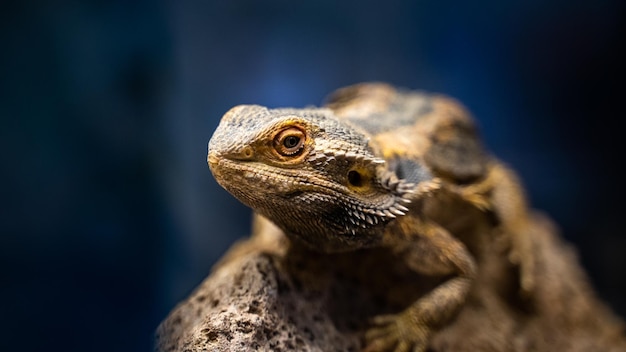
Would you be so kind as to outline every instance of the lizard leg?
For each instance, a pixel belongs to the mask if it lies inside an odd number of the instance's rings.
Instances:
[[[411,269],[424,274],[447,275],[455,275],[419,299],[399,314],[379,316],[373,319],[373,325],[366,333],[366,352],[380,351],[409,351],[420,352],[425,351],[431,334],[444,325],[458,312],[459,308],[463,305],[476,273],[476,268],[474,260],[463,244],[444,229],[434,223],[422,222],[415,219],[408,219],[401,227],[414,233],[419,229],[419,237],[411,236],[406,238],[408,245],[401,246],[398,253],[404,258]]]
[[[503,229],[505,233],[509,234],[511,241],[511,250],[509,256],[511,262],[519,266],[520,273],[520,286],[522,295],[528,297],[534,289],[534,271],[535,257],[533,252],[530,234],[528,207],[523,190],[518,179],[513,172],[501,165],[493,168],[491,173],[496,180],[491,195],[494,211],[501,220]]]
[[[495,212],[501,221],[504,231],[510,236],[511,244],[510,258],[511,262],[519,266],[521,294],[529,296],[534,286],[534,256],[532,252],[532,245],[528,233],[528,223],[527,202],[520,181],[512,171],[500,163],[495,163],[490,166],[487,176],[480,182],[470,185],[457,186],[450,189],[455,193],[478,208]]]

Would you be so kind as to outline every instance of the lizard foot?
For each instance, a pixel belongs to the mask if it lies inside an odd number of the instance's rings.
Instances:
[[[366,348],[362,352],[381,352],[385,351],[400,352],[422,352],[426,350],[430,329],[416,322],[410,317],[405,314],[400,314],[396,315],[386,315],[378,316],[372,319],[373,327],[369,328],[365,335]]]

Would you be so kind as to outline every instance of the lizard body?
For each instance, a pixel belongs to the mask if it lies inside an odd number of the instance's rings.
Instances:
[[[425,351],[431,334],[450,321],[462,306],[477,274],[481,249],[478,243],[498,231],[509,237],[511,261],[518,266],[520,274],[520,295],[529,295],[533,288],[531,247],[524,235],[527,218],[527,207],[522,189],[513,173],[484,149],[472,119],[459,103],[444,96],[400,90],[386,84],[370,83],[342,88],[333,93],[324,107],[300,109],[271,109],[254,105],[239,105],[225,114],[209,143],[208,164],[218,183],[247,205],[276,224],[290,238],[320,252],[336,253],[380,246],[390,248],[399,259],[415,272],[447,278],[443,282],[400,313],[376,317],[366,335],[366,351]]]

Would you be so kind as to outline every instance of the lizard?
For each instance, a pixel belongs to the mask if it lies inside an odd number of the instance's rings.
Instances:
[[[461,103],[445,95],[398,88],[385,83],[367,82],[341,88],[330,94],[323,106],[302,108],[269,108],[257,105],[238,105],[226,112],[209,141],[207,161],[215,180],[237,199],[277,225],[291,241],[323,253],[337,253],[381,246],[391,249],[396,257],[417,273],[445,277],[443,282],[399,313],[374,317],[364,336],[366,351],[425,351],[432,334],[452,320],[463,304],[476,277],[479,265],[472,247],[473,236],[492,236],[493,231],[499,231],[509,237],[509,260],[519,268],[519,295],[528,297],[533,290],[531,245],[525,233],[528,220],[528,206],[522,185],[515,173],[486,149],[481,140],[475,120]]]

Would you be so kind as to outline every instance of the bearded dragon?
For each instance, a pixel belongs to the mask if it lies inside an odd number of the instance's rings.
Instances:
[[[396,258],[418,273],[442,276],[443,282],[399,313],[375,317],[365,335],[365,351],[424,351],[432,334],[452,320],[464,303],[478,271],[476,239],[491,236],[495,230],[504,233],[510,242],[509,259],[519,270],[519,297],[529,296],[533,289],[531,246],[525,233],[528,222],[528,207],[523,190],[514,172],[486,150],[482,143],[474,120],[461,104],[447,96],[400,89],[381,83],[363,83],[339,89],[331,94],[323,107],[272,109],[256,105],[235,106],[225,114],[209,142],[207,159],[210,169],[218,183],[243,203],[278,226],[290,240],[322,253],[337,253],[381,246],[392,250]]]

